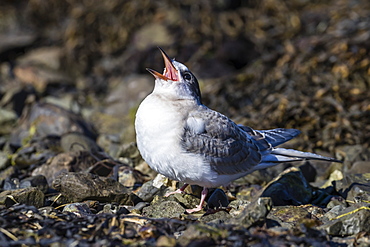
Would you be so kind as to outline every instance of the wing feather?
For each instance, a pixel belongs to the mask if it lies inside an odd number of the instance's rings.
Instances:
[[[182,146],[184,151],[202,155],[206,161],[211,164],[213,170],[220,174],[235,174],[249,171],[260,162],[261,156],[259,149],[254,140],[248,136],[245,131],[241,131],[240,127],[225,116],[202,105],[199,110],[190,112],[186,123],[182,137]]]

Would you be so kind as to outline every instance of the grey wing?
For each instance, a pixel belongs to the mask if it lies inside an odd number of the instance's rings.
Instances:
[[[225,116],[217,112],[211,110],[207,108],[204,108],[200,111],[195,111],[190,113],[186,121],[182,138],[182,146],[185,151],[197,154],[202,155],[206,161],[210,163],[213,169],[219,174],[232,174],[243,173],[251,170],[254,166],[258,165],[261,159],[261,153],[259,152],[259,148],[252,139],[233,122]]]

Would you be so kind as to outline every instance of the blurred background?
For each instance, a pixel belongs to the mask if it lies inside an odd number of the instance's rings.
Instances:
[[[157,46],[162,48],[172,57],[188,66],[200,81],[204,104],[230,117],[238,123],[261,129],[283,127],[300,129],[303,133],[290,144],[300,150],[336,153],[337,157],[346,152],[344,146],[356,146],[368,151],[370,136],[370,2],[366,0],[309,1],[305,0],[252,0],[248,1],[234,0],[135,1],[63,0],[46,1],[40,0],[1,0],[0,5],[0,102],[1,148],[10,140],[12,147],[20,147],[24,136],[29,136],[30,130],[21,126],[28,113],[26,109],[38,102],[48,102],[82,115],[85,120],[92,124],[97,136],[106,136],[120,143],[134,142],[134,115],[139,103],[153,89],[154,79],[145,71],[148,67],[162,72],[164,64]],[[42,135],[39,126],[35,131]]]

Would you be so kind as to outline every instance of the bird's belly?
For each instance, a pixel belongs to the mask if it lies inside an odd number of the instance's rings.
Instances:
[[[137,145],[140,152],[143,158],[153,170],[171,179],[190,184],[194,184],[205,187],[216,187],[227,184],[231,181],[242,176],[242,174],[228,175],[219,175],[206,160],[201,154],[186,152],[181,145],[181,140],[184,129],[184,124],[178,110],[167,108],[163,105],[160,107],[149,100],[140,105],[137,113],[135,122]]]

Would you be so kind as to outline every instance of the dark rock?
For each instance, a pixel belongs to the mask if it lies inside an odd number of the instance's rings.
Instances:
[[[53,182],[53,188],[59,191],[67,198],[71,201],[75,202],[87,200],[97,200],[103,202],[116,202],[120,204],[129,205],[135,205],[139,200],[138,198],[122,185],[116,181],[110,178],[102,177],[93,174],[87,173],[76,173],[70,172],[65,174],[59,175]]]
[[[36,175],[38,176],[34,176],[26,178],[20,181],[19,187],[22,188],[35,187],[39,189],[44,193],[46,193],[48,190],[48,183],[45,177],[46,176],[40,175]]]
[[[4,204],[8,207],[17,203],[22,204],[30,205],[34,206],[38,208],[43,206],[44,204],[44,199],[45,197],[43,192],[37,188],[35,187],[29,187],[31,188],[17,189],[19,190],[4,191],[0,193],[0,204]]]
[[[307,182],[314,182],[317,175],[317,172],[315,168],[309,161],[305,161],[303,164],[304,165],[299,166],[299,168],[301,171]]]
[[[46,103],[36,103],[29,109],[25,110],[22,114],[22,119],[18,127],[14,129],[11,135],[10,144],[16,147],[20,147],[23,143],[34,138],[42,138],[49,135],[55,135],[60,136],[69,132],[79,132],[93,139],[97,138],[95,132],[91,126],[83,120],[81,116],[54,105]]]
[[[275,206],[292,205],[300,205],[304,204],[309,203],[312,197],[312,189],[301,172],[298,168],[292,167],[283,172],[280,176],[275,179],[266,186],[261,196],[264,197],[271,197],[272,201]]]
[[[214,209],[227,207],[229,203],[228,199],[224,191],[220,189],[216,189],[210,196],[207,202],[209,208],[210,208]]]
[[[152,218],[180,218],[181,214],[185,214],[185,208],[175,201],[164,201],[156,203],[155,203],[147,207],[143,208],[142,213],[145,216]]]

